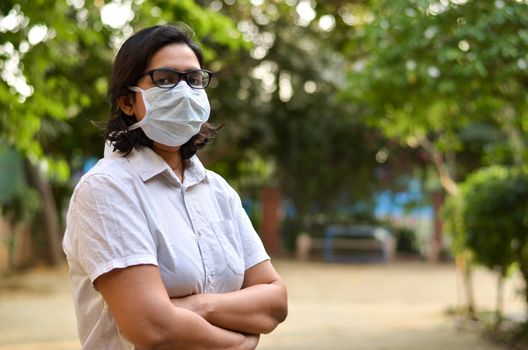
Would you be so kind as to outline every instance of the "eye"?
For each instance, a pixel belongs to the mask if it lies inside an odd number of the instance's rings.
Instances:
[[[156,70],[152,72],[152,79],[155,85],[159,87],[171,87],[177,84],[179,80],[179,76],[178,73],[168,70]]]
[[[208,76],[206,72],[198,70],[198,71],[187,72],[187,82],[193,87],[203,88],[203,87],[207,85]]]
[[[189,74],[188,72],[187,78],[188,82],[194,85],[195,84],[201,85],[203,78],[201,72],[190,72]]]

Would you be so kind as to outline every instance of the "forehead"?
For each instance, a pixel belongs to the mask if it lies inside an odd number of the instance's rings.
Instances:
[[[162,48],[153,55],[148,66],[148,70],[163,67],[167,67],[175,69],[179,71],[185,71],[185,70],[201,68],[198,58],[192,49],[187,45],[183,43],[168,44]]]

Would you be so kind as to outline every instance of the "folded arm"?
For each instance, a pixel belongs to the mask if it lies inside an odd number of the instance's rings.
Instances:
[[[211,350],[215,349],[254,350],[258,342],[258,336],[244,334],[223,329],[208,322],[198,314],[187,309],[173,306],[163,284],[157,267],[152,265],[140,265],[119,269],[115,269],[95,279],[94,285],[102,294],[116,320],[120,330],[138,349],[160,349]]]
[[[228,293],[216,294],[198,294],[185,297],[171,299],[174,306],[186,308],[200,315],[210,323],[222,328],[244,333],[261,334],[269,333],[281,322],[287,317],[287,292],[284,284],[270,262],[265,261],[247,270],[245,274],[242,290]]]

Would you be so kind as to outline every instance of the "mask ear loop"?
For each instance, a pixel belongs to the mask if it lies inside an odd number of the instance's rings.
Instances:
[[[128,88],[130,89],[130,90],[135,92],[139,92],[141,96],[144,103],[145,109],[146,107],[146,112],[145,117],[141,120],[129,126],[127,130],[131,131],[141,127],[143,125],[147,122],[150,112],[151,108],[150,104],[145,97],[144,93],[145,91],[138,87],[132,86]]]

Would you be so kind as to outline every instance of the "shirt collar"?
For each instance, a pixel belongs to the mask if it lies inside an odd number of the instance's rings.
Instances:
[[[143,148],[133,150],[130,154],[128,158],[133,167],[137,172],[143,182],[145,182],[158,175],[164,173],[178,184],[181,185],[173,171],[167,163],[149,147],[141,147]],[[203,165],[196,155],[194,155],[189,159],[184,162],[184,186],[189,187],[203,181],[207,178],[207,174]]]
[[[184,162],[185,167],[184,172],[184,186],[189,187],[201,182],[207,180],[207,173],[205,168],[202,163],[196,155],[193,155],[192,157]]]

